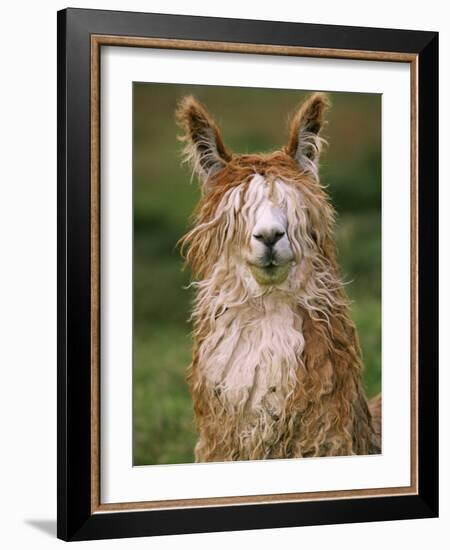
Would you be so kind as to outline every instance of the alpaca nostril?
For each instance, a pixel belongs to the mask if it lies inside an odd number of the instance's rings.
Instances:
[[[284,237],[285,233],[284,231],[276,231],[274,235],[275,242],[276,242],[282,238]]]
[[[272,231],[268,231],[263,233],[256,233],[252,236],[257,240],[263,243],[267,246],[272,246],[282,238],[285,234],[285,232],[280,230],[276,230]]]

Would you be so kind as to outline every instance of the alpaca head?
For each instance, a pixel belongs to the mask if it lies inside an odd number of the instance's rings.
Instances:
[[[191,165],[200,182],[202,195],[194,220],[194,228],[181,240],[187,251],[187,259],[198,278],[209,278],[218,272],[232,272],[254,289],[265,291],[274,288],[289,288],[300,283],[316,261],[325,258],[329,252],[330,229],[333,221],[333,211],[318,178],[318,163],[323,140],[320,135],[329,101],[324,94],[316,93],[311,96],[298,108],[290,122],[288,143],[282,150],[267,154],[241,155],[229,152],[223,142],[219,128],[204,106],[192,97],[186,97],[180,102],[177,112],[177,121],[183,132],[180,138],[184,143],[184,157]]]

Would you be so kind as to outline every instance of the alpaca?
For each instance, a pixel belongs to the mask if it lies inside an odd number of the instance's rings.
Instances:
[[[361,379],[361,354],[356,331],[348,312],[348,301],[337,264],[333,236],[335,213],[324,189],[319,182],[318,166],[323,140],[321,133],[329,103],[326,94],[314,93],[298,108],[290,122],[288,143],[282,150],[266,154],[233,154],[225,147],[219,128],[204,106],[192,96],[182,98],[175,115],[182,132],[184,159],[190,163],[201,184],[201,198],[193,217],[193,227],[180,241],[181,250],[192,271],[196,292],[191,319],[193,323],[193,353],[187,374],[199,437],[195,450],[196,462],[375,454],[381,450],[381,426],[374,427]],[[382,407],[379,399],[373,407]]]

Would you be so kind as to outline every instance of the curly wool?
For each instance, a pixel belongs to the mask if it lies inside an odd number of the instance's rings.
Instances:
[[[315,181],[300,173],[290,157],[280,152],[269,155],[247,155],[233,159],[216,175],[210,192],[201,201],[194,218],[194,227],[180,242],[196,279],[197,293],[192,314],[194,325],[193,360],[187,376],[193,400],[199,438],[195,451],[196,461],[214,461],[365,454],[380,453],[380,442],[373,429],[367,402],[361,383],[361,354],[355,328],[348,314],[348,302],[336,262],[333,238],[334,213],[324,189]],[[236,250],[247,245],[253,214],[264,192],[286,207],[290,241],[298,261],[283,288],[258,288],[240,261]]]

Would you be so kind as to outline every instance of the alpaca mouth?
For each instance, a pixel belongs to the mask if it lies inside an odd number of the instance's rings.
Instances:
[[[257,283],[261,285],[269,285],[280,284],[285,281],[288,275],[290,268],[290,264],[289,262],[282,265],[278,265],[272,262],[265,265],[261,265],[249,264],[249,267],[252,274]]]

